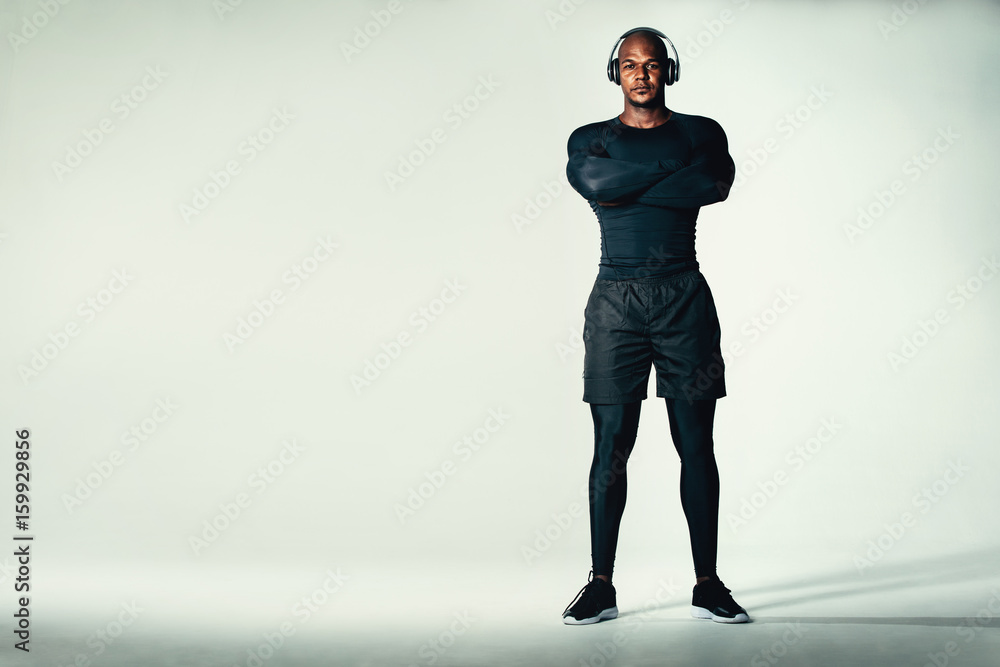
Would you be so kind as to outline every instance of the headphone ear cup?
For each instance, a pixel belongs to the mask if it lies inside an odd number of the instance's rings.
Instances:
[[[676,64],[673,59],[668,57],[666,65],[665,85],[669,86],[673,84],[676,80]]]
[[[612,65],[613,71],[613,80],[616,85],[621,85],[620,80],[620,70],[619,59],[616,57],[613,61]]]

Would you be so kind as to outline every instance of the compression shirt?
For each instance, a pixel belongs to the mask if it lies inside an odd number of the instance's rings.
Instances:
[[[695,254],[695,226],[700,207],[726,200],[735,177],[735,164],[729,153],[726,134],[718,122],[706,117],[672,112],[668,121],[654,128],[643,129],[625,125],[618,117],[578,127],[569,136],[567,174],[569,182],[589,203],[599,221],[601,232],[601,256],[598,279],[621,280],[642,277],[661,277],[699,266]],[[621,202],[616,206],[603,206],[597,202]]]

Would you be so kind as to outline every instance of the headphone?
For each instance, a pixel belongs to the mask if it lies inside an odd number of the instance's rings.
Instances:
[[[609,80],[617,85],[621,85],[620,78],[619,61],[615,54],[621,42],[627,37],[633,33],[640,31],[647,31],[656,34],[669,44],[674,53],[675,59],[671,59],[668,51],[668,57],[664,67],[665,71],[664,83],[668,86],[679,80],[679,72],[680,68],[679,55],[674,45],[668,37],[661,32],[655,29],[647,27],[639,27],[628,31],[621,36],[615,44],[610,53],[607,70]]]

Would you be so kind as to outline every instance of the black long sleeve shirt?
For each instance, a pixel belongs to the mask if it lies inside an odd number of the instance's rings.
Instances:
[[[695,251],[695,227],[700,207],[725,200],[735,178],[735,164],[729,153],[726,134],[718,122],[706,117],[673,112],[668,121],[654,128],[643,129],[625,125],[618,117],[578,127],[569,137],[567,175],[570,184],[586,199],[597,216],[601,230],[601,256],[598,279],[621,280],[642,277],[659,277],[698,267]],[[619,203],[615,206],[604,206],[597,202]]]

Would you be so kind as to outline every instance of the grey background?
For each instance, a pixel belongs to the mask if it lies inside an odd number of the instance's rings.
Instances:
[[[567,601],[590,567],[584,486],[592,452],[592,423],[581,393],[583,311],[600,256],[598,225],[585,201],[565,184],[566,138],[574,128],[621,112],[621,93],[603,74],[615,37],[640,24],[666,31],[681,52],[682,76],[665,101],[675,110],[713,117],[726,129],[739,175],[730,199],[701,211],[697,248],[723,323],[723,346],[744,345],[727,363],[729,394],[717,408],[716,445],[721,475],[720,573],[749,582],[808,566],[852,581],[927,557],[975,562],[999,544],[990,514],[997,501],[997,280],[984,280],[1000,246],[995,207],[998,21],[996,2],[917,3],[887,32],[899,3],[683,2],[399,2],[340,2],[244,3],[222,12],[210,2],[79,2],[59,6],[30,39],[10,41],[43,9],[35,2],[3,2],[0,16],[0,297],[5,317],[0,399],[4,431],[31,430],[33,568],[37,628],[61,619],[84,627],[51,657],[66,662],[126,599],[145,599],[149,626],[269,628],[332,570],[351,576],[335,606],[352,619],[391,613],[379,602],[407,590],[422,614],[446,621],[477,589],[446,586],[460,571],[492,592],[501,577],[558,576]],[[665,412],[651,384],[632,464],[616,573],[666,566],[688,585],[690,556]],[[244,342],[230,349],[225,339],[277,288],[285,299]],[[233,159],[241,170],[188,222],[181,211]],[[195,537],[242,493],[250,502],[204,548],[191,546]],[[311,256],[320,238],[337,247],[297,289],[282,276]],[[385,178],[438,130],[443,141],[394,189]],[[267,127],[277,109],[293,117],[251,161],[240,146]],[[861,209],[877,210],[896,180],[900,192],[868,228],[851,235]],[[388,22],[349,58],[343,48],[380,15]],[[14,608],[12,557],[3,565],[3,608]],[[856,564],[880,538],[892,547],[867,570]],[[13,497],[13,446],[8,444],[0,494]],[[92,150],[67,174],[55,167],[88,141]],[[385,365],[360,391],[352,383],[368,362]],[[411,337],[387,366],[378,355],[403,333]],[[564,593],[532,601],[556,620]],[[818,435],[810,460],[794,463],[791,452]],[[131,450],[123,434],[145,422],[146,438]],[[301,449],[289,463],[273,464],[287,440]],[[885,538],[906,511],[915,519],[899,537]],[[495,432],[484,432],[491,409],[509,415]],[[105,292],[117,270],[132,278],[118,293]],[[450,281],[463,286],[451,303],[435,302]],[[251,476],[270,463],[279,473],[265,486]],[[112,297],[90,320],[80,303]],[[423,483],[423,505],[399,514]],[[440,308],[432,321],[418,326],[419,308]],[[157,400],[177,406],[158,423]],[[143,98],[123,117],[121,97]],[[90,141],[103,118],[114,130]],[[914,172],[912,159],[926,152],[926,168]],[[479,450],[455,444],[480,437]]]

